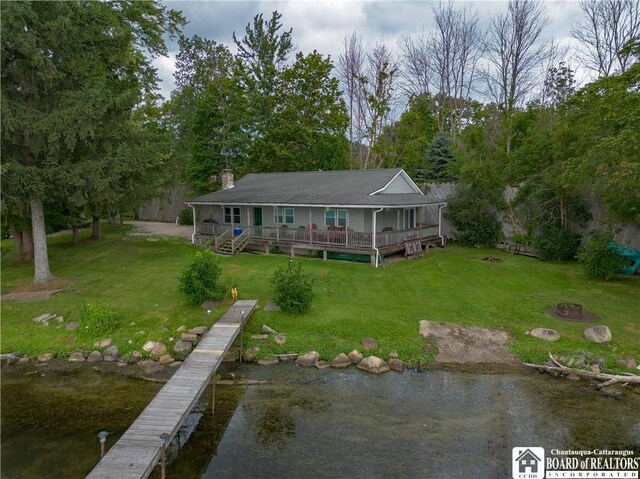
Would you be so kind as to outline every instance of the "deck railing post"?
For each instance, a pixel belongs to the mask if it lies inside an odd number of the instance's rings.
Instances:
[[[159,436],[162,442],[161,451],[161,479],[166,479],[166,451],[168,444],[169,434],[163,433]]]

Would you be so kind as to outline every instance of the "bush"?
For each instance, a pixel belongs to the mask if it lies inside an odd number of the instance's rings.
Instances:
[[[275,271],[272,281],[274,289],[274,300],[285,312],[294,313],[303,313],[310,307],[313,297],[313,278],[309,275],[303,272],[300,264],[290,259],[286,268],[281,268]]]
[[[207,300],[220,300],[223,296],[223,289],[219,286],[218,281],[221,271],[216,258],[214,254],[207,245],[206,249],[197,252],[190,263],[183,272],[179,279],[180,291],[186,294],[193,304],[199,304]]]
[[[193,214],[192,209],[188,208],[184,208],[179,214],[178,219],[178,223],[181,225],[193,225]]]
[[[110,332],[117,327],[118,319],[117,314],[110,306],[105,304],[88,305],[84,304],[79,309],[79,313],[81,328],[84,332],[94,336],[102,335]]]
[[[594,235],[583,247],[580,251],[578,257],[584,268],[587,275],[593,277],[605,279],[609,279],[623,267],[626,263],[626,259],[622,256],[607,247],[612,238],[606,235]]]
[[[452,221],[457,231],[457,240],[464,245],[471,246],[476,245],[494,247],[502,238],[502,228],[497,216],[497,210],[495,204],[495,199],[491,193],[483,191],[475,185],[460,184],[457,188],[455,194],[449,201],[449,213]]]
[[[540,260],[556,260],[565,261],[573,259],[577,254],[580,243],[580,235],[560,226],[544,228],[536,237],[534,242],[534,246],[538,254]]]

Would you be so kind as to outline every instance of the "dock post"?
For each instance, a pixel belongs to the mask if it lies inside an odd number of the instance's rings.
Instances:
[[[239,362],[242,363],[243,357],[243,335],[245,318],[245,314],[244,309],[240,311],[241,316],[240,337],[240,345],[239,358]]]
[[[161,451],[161,479],[166,479],[166,452],[169,438],[169,434],[163,433],[159,436],[162,442]]]
[[[216,381],[216,377],[215,372],[212,379],[212,407],[211,412],[212,410],[212,416],[213,416],[215,409],[215,395]]]

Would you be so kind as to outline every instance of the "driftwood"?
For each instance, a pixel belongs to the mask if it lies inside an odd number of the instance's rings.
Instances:
[[[572,374],[579,377],[593,379],[603,382],[595,386],[599,389],[615,384],[620,383],[624,386],[631,384],[640,385],[640,376],[629,374],[615,375],[571,368],[563,365],[555,359],[550,352],[548,354],[552,365],[541,365],[526,363],[523,365],[540,370],[550,372],[558,372],[568,374]]]

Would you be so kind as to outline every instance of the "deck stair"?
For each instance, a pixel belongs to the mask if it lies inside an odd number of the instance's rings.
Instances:
[[[241,235],[233,237],[233,236],[220,243],[215,250],[218,253],[226,255],[236,255],[242,252],[245,248],[249,242],[250,236],[243,232]]]

